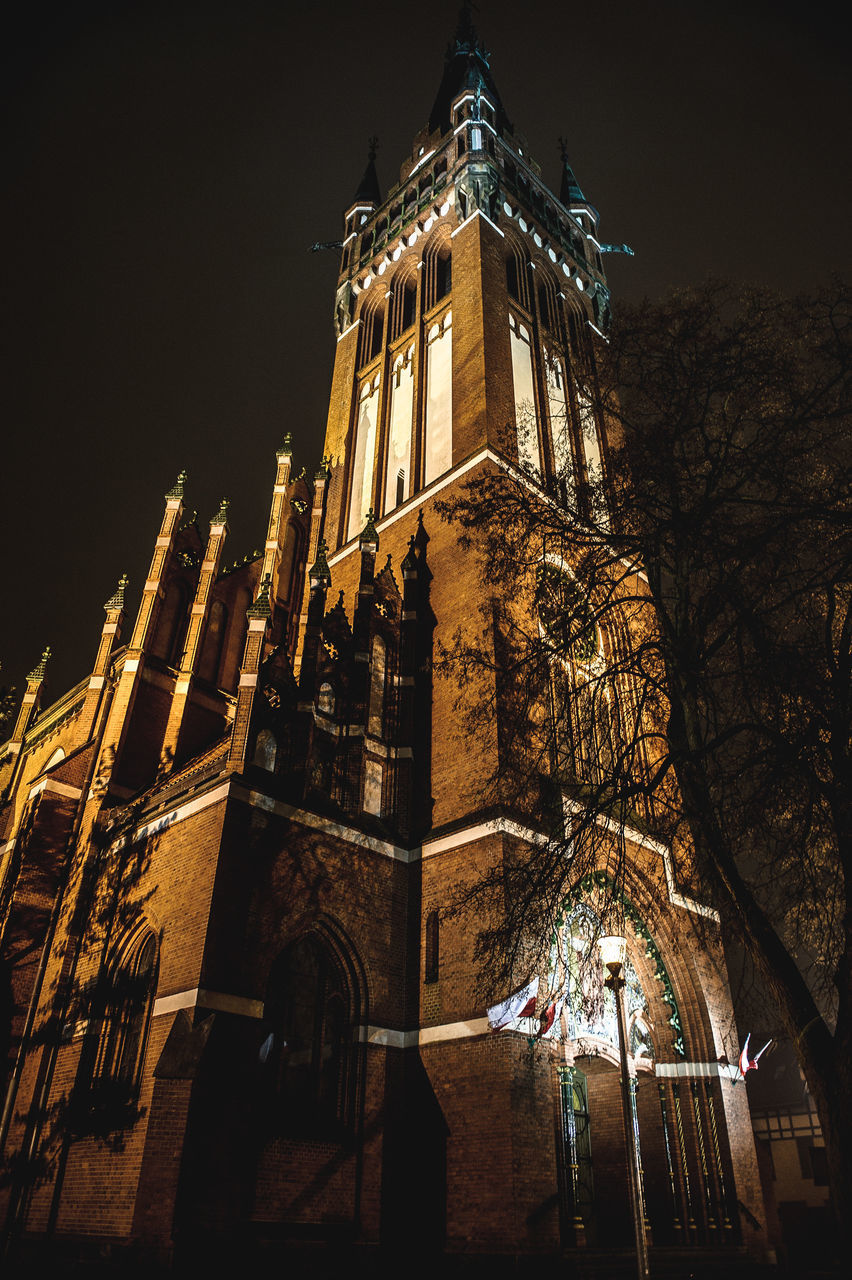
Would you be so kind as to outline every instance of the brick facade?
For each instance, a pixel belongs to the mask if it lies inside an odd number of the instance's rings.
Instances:
[[[488,1030],[474,954],[477,921],[445,911],[458,885],[507,857],[526,836],[482,812],[482,789],[496,762],[497,726],[474,733],[457,711],[455,689],[432,675],[435,651],[479,627],[480,570],[437,504],[518,453],[509,315],[528,326],[541,466],[550,467],[543,348],[557,315],[563,349],[587,371],[609,307],[593,208],[572,189],[558,201],[519,149],[477,42],[462,31],[452,49],[432,118],[384,203],[369,172],[347,216],[335,315],[338,334],[323,466],[312,484],[291,477],[289,441],[278,453],[265,549],[258,558],[226,568],[224,508],[203,532],[183,515],[183,478],[170,490],[136,621],[123,645],[124,587],[110,600],[92,675],[56,705],[38,712],[43,669],[32,673],[27,708],[0,759],[4,954],[12,1004],[2,1142],[14,1174],[2,1194],[7,1236],[14,1244],[47,1236],[133,1247],[167,1262],[177,1250],[252,1242],[350,1241],[469,1253],[554,1254],[561,1249],[631,1244],[618,1068],[611,1050]],[[654,1059],[638,1065],[638,1117],[649,1223],[656,1243],[760,1250],[762,1208],[746,1095],[718,1065],[736,1035],[719,940],[710,916],[660,885],[661,846],[628,832],[630,901],[658,950],[630,949],[654,1030]],[[425,484],[428,335],[452,313],[451,458],[439,478]],[[410,340],[415,345],[409,495],[386,509],[389,416],[394,359]],[[594,1188],[576,1227],[560,1080],[569,1065],[585,1078]],[[348,539],[361,385],[378,375],[371,512]],[[156,940],[156,966],[116,1003],[115,988],[140,962],[146,937]],[[416,279],[407,330],[393,289]],[[680,1049],[669,1024],[674,1007],[683,1030]],[[364,350],[367,322],[376,328],[375,349]],[[529,273],[514,285],[510,257]]]

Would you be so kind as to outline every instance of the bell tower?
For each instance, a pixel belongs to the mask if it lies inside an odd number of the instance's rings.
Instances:
[[[399,564],[418,513],[433,543],[429,551],[440,643],[449,644],[453,632],[475,608],[479,589],[470,565],[463,563],[433,503],[496,463],[520,464],[535,476],[570,468],[578,483],[604,464],[603,424],[593,412],[594,347],[609,321],[609,299],[598,237],[598,214],[578,186],[563,143],[560,197],[550,190],[507,114],[490,69],[490,62],[465,6],[446,54],[441,82],[429,116],[386,197],[380,191],[372,139],[367,166],[346,214],[334,315],[337,343],[324,452],[329,472],[323,531],[333,580],[351,599],[357,588],[358,539],[370,511],[382,546]],[[444,724],[432,742],[434,824],[457,820],[487,767],[487,742],[467,743],[463,751],[468,776],[458,784],[458,741]],[[307,621],[308,587],[301,617]]]
[[[412,500],[427,502],[431,491],[486,450],[546,471],[569,443],[563,438],[569,417],[581,430],[577,371],[587,372],[594,338],[608,323],[609,297],[602,265],[597,213],[582,193],[564,152],[560,198],[551,193],[507,115],[466,6],[447,54],[440,86],[428,120],[400,169],[399,181],[382,200],[376,173],[374,148],[346,219],[335,310],[337,349],[325,451],[331,462],[326,541],[334,555],[357,535],[370,508],[380,525]],[[591,461],[599,461],[600,446],[590,440]]]

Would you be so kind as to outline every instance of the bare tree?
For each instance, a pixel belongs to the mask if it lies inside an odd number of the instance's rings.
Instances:
[[[847,1223],[852,1209],[852,761],[852,538],[850,534],[850,346],[852,314],[848,289],[838,282],[814,297],[791,300],[716,284],[623,313],[606,346],[576,380],[566,423],[551,423],[552,452],[544,470],[505,465],[443,508],[468,548],[480,555],[488,589],[480,644],[463,640],[441,656],[442,672],[458,682],[460,709],[472,721],[500,725],[499,763],[490,780],[488,802],[536,821],[548,837],[475,885],[473,897],[500,899],[499,921],[478,939],[481,962],[508,977],[534,941],[550,939],[564,895],[601,862],[603,829],[616,832],[628,825],[668,842],[680,881],[709,898],[752,959],[796,1047],[825,1135],[835,1208]],[[583,465],[577,444],[595,430],[607,441],[601,464]],[[610,877],[620,875],[618,841],[605,851]]]

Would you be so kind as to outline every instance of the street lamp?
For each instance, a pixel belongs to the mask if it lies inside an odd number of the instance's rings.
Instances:
[[[613,992],[616,1006],[621,1075],[621,1093],[631,1211],[633,1220],[637,1262],[637,1274],[640,1280],[647,1280],[649,1274],[648,1251],[645,1228],[640,1166],[634,1128],[627,1054],[627,1037],[624,1007],[624,994],[625,980],[623,976],[626,948],[626,938],[616,935],[599,937],[598,944],[602,961],[609,974],[604,985]]]

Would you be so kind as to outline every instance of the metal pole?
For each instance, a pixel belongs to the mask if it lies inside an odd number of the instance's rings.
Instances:
[[[616,1005],[621,1073],[621,1091],[631,1212],[633,1220],[637,1263],[637,1275],[640,1280],[648,1280],[649,1274],[648,1250],[644,1222],[644,1215],[641,1179],[633,1121],[633,1115],[627,1054],[627,1038],[624,1005],[624,994],[625,980],[619,975],[612,973],[605,983],[613,990]]]

